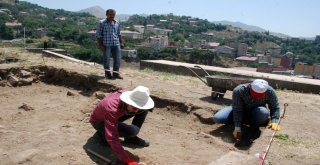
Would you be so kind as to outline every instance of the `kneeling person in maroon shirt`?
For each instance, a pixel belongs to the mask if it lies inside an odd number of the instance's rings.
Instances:
[[[111,94],[107,96],[101,101],[97,105],[92,112],[90,118],[90,122],[94,128],[98,131],[98,134],[103,135],[110,146],[118,158],[129,165],[136,165],[137,163],[134,159],[130,158],[123,148],[120,141],[119,137],[124,137],[124,141],[125,143],[137,145],[141,147],[145,147],[149,146],[149,142],[142,139],[137,136],[144,121],[148,113],[148,111],[154,107],[154,102],[150,96],[149,88],[142,86],[137,86],[134,90],[130,91],[124,90],[120,90]],[[134,116],[131,126],[122,122],[128,119]]]

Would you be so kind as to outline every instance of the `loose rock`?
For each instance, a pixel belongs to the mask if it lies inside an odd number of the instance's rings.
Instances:
[[[32,73],[24,70],[20,70],[20,77],[28,78],[28,77],[32,76]]]
[[[23,105],[18,108],[21,109],[22,109],[26,111],[34,110],[34,108],[24,103],[23,104]]]
[[[96,98],[100,99],[101,101],[105,96],[105,94],[103,92],[99,91],[98,90],[95,94]]]
[[[67,96],[75,96],[75,93],[74,93],[70,91],[68,91],[67,94]]]
[[[12,75],[9,75],[7,78],[8,82],[13,86],[14,86],[14,87],[18,85],[19,81],[19,80],[16,76]]]
[[[26,85],[31,85],[34,79],[31,77],[29,78],[23,78],[19,80],[19,85],[23,85],[21,86]]]
[[[1,87],[5,87],[6,85],[6,81],[0,81],[0,85]]]

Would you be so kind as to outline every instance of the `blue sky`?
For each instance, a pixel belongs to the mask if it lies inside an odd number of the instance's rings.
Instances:
[[[236,22],[241,22],[250,25],[254,25],[273,32],[277,32],[289,35],[293,37],[313,37],[320,34],[320,0],[218,0],[199,0],[195,1],[191,0],[116,0],[112,1],[102,0],[23,0],[45,7],[53,9],[62,9],[70,11],[76,11],[98,5],[104,9],[115,8],[118,14],[165,14],[172,13],[175,15],[183,15],[195,17],[212,21],[220,21],[224,20]]]

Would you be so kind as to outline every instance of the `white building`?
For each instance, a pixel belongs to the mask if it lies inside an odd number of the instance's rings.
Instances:
[[[168,35],[172,33],[172,30],[168,29],[153,28],[149,28],[148,30],[156,34],[157,35]]]
[[[121,53],[122,58],[127,59],[133,59],[137,58],[137,50],[132,50],[134,49],[130,50],[123,49],[122,48]]]
[[[216,42],[208,42],[206,45],[207,49],[214,49],[220,45],[220,43]]]
[[[142,39],[143,38],[143,34],[141,33],[132,31],[124,30],[125,31],[121,31],[121,36],[130,38],[135,39]]]
[[[142,25],[133,25],[134,29],[141,33],[144,33],[145,27]]]
[[[157,51],[158,51],[167,46],[168,46],[168,36],[164,35],[156,35],[158,36],[153,36],[149,38],[148,45],[153,49]]]
[[[236,55],[236,57],[245,56],[247,55],[248,45],[244,43],[230,42],[232,43],[227,43],[226,45],[230,47],[235,49]]]
[[[147,26],[146,24],[146,29],[150,29],[154,28],[155,25],[148,24]]]
[[[235,49],[228,46],[222,45],[224,46],[217,46],[215,49],[216,52],[219,53],[225,54],[233,56],[235,55]]]

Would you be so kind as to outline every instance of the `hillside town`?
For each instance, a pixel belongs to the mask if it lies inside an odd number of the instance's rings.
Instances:
[[[187,57],[191,55],[193,50],[203,50],[215,55],[222,56],[225,58],[229,58],[234,61],[239,61],[242,65],[252,66],[249,68],[245,68],[253,71],[289,75],[295,75],[300,77],[313,78],[320,78],[319,67],[319,63],[312,63],[300,62],[299,58],[300,54],[296,54],[289,51],[285,52],[282,47],[276,44],[272,44],[268,46],[263,45],[260,47],[253,47],[244,42],[234,41],[224,41],[222,42],[212,41],[216,38],[221,37],[221,35],[213,31],[207,31],[200,34],[202,36],[192,40],[185,39],[181,40],[173,40],[172,35],[175,28],[179,27],[182,22],[192,27],[198,27],[202,22],[192,17],[181,20],[171,19],[159,19],[153,24],[148,24],[144,25],[138,24],[134,24],[130,26],[122,26],[121,33],[124,38],[136,41],[132,46],[122,50],[122,54],[123,58],[133,61],[137,61],[139,54],[136,48],[143,47],[151,48],[155,52],[159,52],[166,48],[174,49],[183,56]],[[10,10],[5,8],[0,8],[0,14],[5,15],[11,18],[11,21],[4,22],[5,27],[11,30],[14,38],[23,32],[25,26],[15,18]],[[36,38],[42,38],[47,36],[48,32],[48,28],[44,27],[36,27],[31,33]],[[67,21],[65,16],[58,16],[53,19],[62,22]],[[234,27],[228,27],[228,31],[238,31],[242,33],[242,30]],[[87,33],[94,37],[96,32],[95,30],[87,31]],[[28,11],[19,11],[19,15],[29,15]],[[81,19],[77,24],[80,26],[86,24],[84,18],[82,23]],[[316,36],[314,43],[320,43],[320,36]],[[17,1],[7,1],[11,4],[16,5],[20,2],[16,0]],[[39,16],[45,18],[48,16],[42,12]],[[164,26],[171,28],[169,29],[159,28]],[[212,62],[208,62],[207,65],[213,65]],[[14,39],[11,41],[17,41],[20,39]],[[300,40],[298,39],[292,38],[291,40]]]

